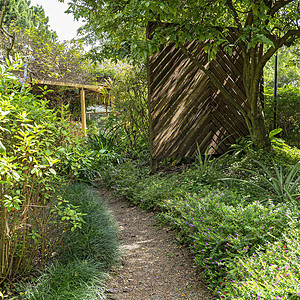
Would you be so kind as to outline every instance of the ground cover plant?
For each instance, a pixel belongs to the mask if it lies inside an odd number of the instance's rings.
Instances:
[[[73,183],[66,192],[65,199],[70,203],[76,206],[83,215],[84,226],[66,234],[64,238],[65,251],[53,262],[48,266],[43,274],[32,281],[31,285],[23,287],[23,297],[29,300],[48,299],[79,299],[87,300],[98,299],[106,299],[105,294],[105,280],[111,267],[117,263],[119,256],[117,234],[117,228],[106,208],[102,200],[88,185],[81,183]]]
[[[181,241],[189,246],[194,254],[195,264],[202,268],[210,289],[214,291],[218,299],[296,299],[300,292],[298,266],[298,220],[300,216],[299,209],[299,180],[300,170],[299,166],[300,152],[297,148],[274,146],[274,151],[267,153],[248,147],[236,155],[225,155],[212,163],[208,163],[204,171],[203,164],[170,174],[158,173],[150,176],[150,169],[135,161],[129,161],[117,166],[113,166],[102,175],[103,179],[119,195],[126,198],[145,209],[153,209],[158,211],[161,224],[167,224],[176,230]],[[278,180],[288,179],[294,183],[292,201],[287,194],[279,195],[276,191]],[[266,183],[266,179],[273,184]]]

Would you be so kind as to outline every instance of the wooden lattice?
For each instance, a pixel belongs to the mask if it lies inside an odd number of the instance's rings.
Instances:
[[[242,116],[233,106],[228,104],[220,92],[205,74],[172,43],[161,48],[159,52],[148,58],[149,99],[150,119],[150,140],[152,159],[159,160],[172,157],[177,158],[196,155],[197,143],[203,155],[207,148],[210,147],[210,153],[221,154],[227,150],[229,144],[234,142],[237,138],[248,134],[248,129]],[[237,46],[230,57],[225,51],[218,51],[216,60],[209,62],[209,69],[215,74],[235,100],[247,109],[247,103],[242,80],[243,59]],[[208,63],[208,57],[204,50],[205,43],[194,41],[186,45],[201,62]],[[156,24],[149,24],[148,29],[149,36],[153,31]]]

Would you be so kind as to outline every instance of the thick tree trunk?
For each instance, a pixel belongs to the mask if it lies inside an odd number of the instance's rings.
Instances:
[[[271,150],[271,144],[267,129],[265,123],[265,121],[264,116],[262,112],[250,112],[248,116],[248,120],[246,120],[247,126],[248,127],[251,138],[255,147],[256,148],[260,149]]]
[[[255,48],[246,56],[247,58],[244,65],[244,74],[243,72],[244,85],[248,101],[249,107],[248,113],[245,119],[248,129],[255,148],[260,149],[271,150],[271,143],[265,121],[263,105],[261,99],[261,88],[263,71],[263,67],[260,63],[262,52]]]

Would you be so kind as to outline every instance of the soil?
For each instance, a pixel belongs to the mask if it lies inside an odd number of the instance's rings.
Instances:
[[[154,212],[144,212],[138,206],[133,206],[125,200],[114,197],[112,193],[104,189],[99,191],[102,198],[107,200],[108,207],[116,221],[119,227],[119,237],[121,242],[122,262],[120,267],[114,269],[107,282],[107,299],[158,300],[167,299],[171,300],[186,299],[202,299],[209,300],[214,298],[206,287],[204,282],[201,277],[201,272],[194,266],[191,254],[188,248],[178,243],[175,235],[170,228],[163,228],[156,223]]]

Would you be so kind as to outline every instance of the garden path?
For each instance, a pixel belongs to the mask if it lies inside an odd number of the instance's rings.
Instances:
[[[115,269],[107,282],[107,298],[121,300],[125,299],[138,300],[161,300],[165,299],[170,300],[186,299],[197,300],[208,300],[213,298],[201,278],[201,273],[194,267],[190,251],[185,247],[176,243],[176,237],[169,228],[160,228],[155,222],[153,212],[143,212],[140,208],[113,196],[112,193],[105,190],[100,190],[99,192],[103,199],[107,199],[107,204],[115,219],[119,227],[119,233],[121,242],[122,258],[122,263],[121,267]]]

